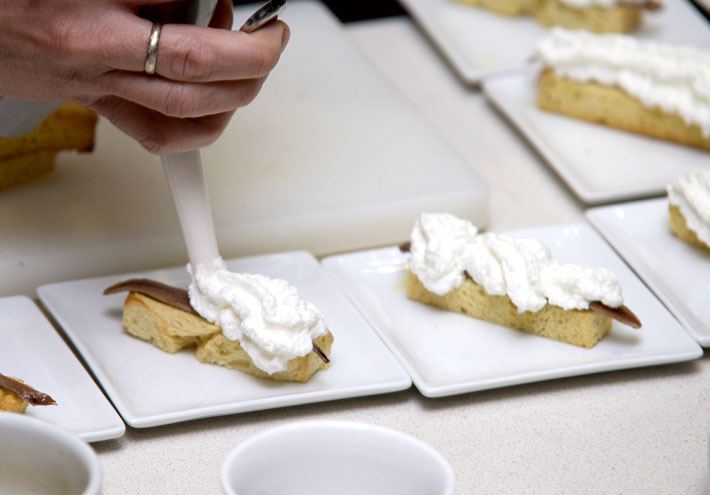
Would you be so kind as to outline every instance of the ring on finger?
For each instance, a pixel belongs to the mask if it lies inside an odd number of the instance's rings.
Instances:
[[[158,52],[158,48],[160,36],[162,29],[162,25],[156,22],[152,27],[149,39],[147,54],[145,61],[145,73],[149,75],[154,75],[156,71]]]

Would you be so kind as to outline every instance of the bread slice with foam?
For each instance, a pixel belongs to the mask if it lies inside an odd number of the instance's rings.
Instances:
[[[541,109],[598,124],[658,139],[670,141],[710,151],[710,136],[703,135],[702,129],[696,124],[688,124],[679,115],[667,112],[659,108],[646,106],[639,100],[618,87],[605,85],[594,82],[582,82],[558,75],[551,69],[542,70],[538,83],[537,104]]]
[[[507,296],[491,296],[480,285],[468,278],[457,288],[441,296],[427,290],[414,273],[408,271],[406,289],[408,298],[449,311],[457,312],[474,318],[586,348],[591,348],[604,338],[611,330],[612,320],[607,316],[592,310],[565,310],[556,306],[548,305],[538,312],[526,312],[520,313]]]
[[[132,336],[148,342],[168,353],[175,353],[185,349],[195,348],[198,359],[202,362],[226,367],[262,378],[279,381],[307,382],[316,371],[328,369],[330,356],[334,339],[330,331],[314,340],[314,351],[304,356],[292,359],[288,362],[286,370],[269,375],[255,366],[252,360],[238,342],[230,340],[223,336],[220,327],[208,322],[197,314],[176,307],[139,292],[130,291],[124,303],[123,324],[125,331]]]
[[[541,24],[548,27],[558,26],[570,29],[578,29],[595,32],[629,33],[639,28],[643,18],[644,9],[654,10],[660,7],[660,3],[652,2],[629,3],[621,2],[614,3],[607,5],[576,5],[560,0],[455,0],[461,4],[482,7],[497,13],[510,16],[532,16]]]

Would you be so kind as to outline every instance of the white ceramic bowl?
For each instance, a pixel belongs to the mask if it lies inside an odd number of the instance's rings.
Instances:
[[[222,468],[222,488],[227,495],[453,495],[455,480],[453,470],[443,456],[423,442],[403,433],[377,426],[349,422],[329,421],[298,423],[276,428],[250,438],[230,453]]]
[[[9,413],[0,413],[0,494],[75,495],[99,495],[101,491],[101,472],[95,452],[85,443],[77,437],[53,425],[24,415]]]

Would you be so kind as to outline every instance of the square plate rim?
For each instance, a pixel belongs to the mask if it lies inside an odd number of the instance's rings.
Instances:
[[[351,387],[334,391],[319,391],[294,394],[286,397],[274,397],[218,406],[207,406],[190,409],[188,415],[183,411],[149,415],[134,414],[114,385],[109,375],[103,371],[97,359],[78,334],[72,331],[62,312],[52,310],[47,300],[49,296],[48,291],[55,287],[78,282],[91,282],[109,278],[129,277],[167,270],[180,269],[180,265],[156,269],[114,274],[45,284],[37,288],[36,292],[43,305],[57,322],[63,334],[67,336],[87,364],[120,416],[130,426],[138,429],[155,427],[207,418],[316,403],[366,396],[399,392],[411,388],[412,382],[409,373],[403,368],[405,378],[372,386]],[[306,258],[322,269],[321,265],[313,254],[304,250],[289,251],[231,258],[225,258],[225,262],[272,258],[293,255]],[[391,354],[389,347],[383,342],[386,351]],[[377,332],[372,329],[378,339],[382,340]],[[352,305],[351,301],[343,294],[348,303]],[[362,319],[371,327],[366,318]],[[401,366],[400,362],[395,358],[396,363]],[[323,275],[330,277],[324,270]],[[341,293],[342,289],[336,284]]]
[[[82,371],[96,388],[97,393],[103,401],[105,401],[116,416],[118,420],[118,424],[111,428],[95,429],[89,432],[79,433],[73,433],[79,438],[89,443],[94,443],[117,439],[123,437],[126,432],[126,425],[110,398],[106,394],[100,384],[95,381],[90,372],[67,344],[62,341],[61,343],[71,355],[71,359],[75,361]],[[53,332],[57,333],[57,337],[61,340],[61,336],[60,331],[53,325],[51,320],[42,312],[42,308],[38,305],[36,301],[26,295],[20,294],[0,297],[0,302],[5,301],[23,301],[32,305],[36,311],[38,316],[41,317]]]
[[[339,259],[350,255],[383,252],[398,246],[387,246],[378,248],[339,254],[326,257],[321,262],[348,297],[370,324],[411,375],[412,380],[417,389],[427,398],[439,398],[507,387],[579,376],[652,366],[685,362],[698,359],[703,356],[703,349],[689,336],[689,340],[697,346],[691,351],[666,354],[662,357],[656,356],[645,356],[626,360],[624,363],[609,363],[602,365],[593,363],[528,373],[519,373],[503,378],[495,378],[450,385],[431,385],[420,375],[397,347],[394,341],[380,329],[378,324],[366,316],[345,284],[344,278],[335,267]],[[598,237],[599,241],[610,250],[613,255],[634,273],[625,261],[596,229],[585,221],[527,227],[501,230],[500,233],[511,233],[524,231],[575,228],[584,229]],[[663,304],[647,286],[646,288],[655,300],[667,310]],[[643,281],[639,280],[643,286]]]
[[[423,19],[427,16],[410,0],[398,0],[403,9],[409,14],[426,38],[430,40],[438,52],[447,62],[449,66],[464,84],[474,87],[481,85],[486,78],[493,77],[511,72],[515,72],[522,67],[519,65],[511,65],[493,69],[473,68],[466,60],[450,39],[442,34],[439,30],[429,28],[427,22]]]
[[[426,15],[416,4],[418,0],[397,0],[401,7],[410,15],[427,39],[431,41],[436,49],[447,62],[452,70],[464,84],[474,87],[481,85],[488,79],[506,75],[510,73],[525,69],[524,64],[507,65],[492,69],[478,68],[473,67],[453,44],[449,38],[442,34],[440,30],[431,28],[426,20]],[[688,11],[690,15],[704,21],[703,15],[692,5],[685,5],[689,0],[685,0],[680,8]]]
[[[619,255],[629,267],[641,279],[688,333],[704,348],[710,348],[710,337],[699,334],[690,323],[685,313],[668,295],[668,290],[657,278],[650,267],[638,259],[632,261],[628,256],[623,254],[622,250],[635,251],[632,243],[625,239],[610,239],[611,234],[604,225],[604,218],[608,211],[621,207],[631,207],[645,203],[662,203],[667,201],[660,197],[589,208],[585,213],[590,223],[606,241]]]
[[[484,95],[509,124],[513,126],[519,133],[538,153],[542,159],[566,185],[579,200],[589,207],[600,206],[607,204],[656,198],[662,196],[665,192],[664,187],[652,188],[641,186],[633,186],[622,189],[618,188],[601,190],[590,187],[583,183],[545,141],[539,131],[524,118],[516,107],[497,95],[495,87],[499,81],[518,79],[522,80],[533,77],[539,67],[530,67],[488,78],[482,82],[481,88]]]

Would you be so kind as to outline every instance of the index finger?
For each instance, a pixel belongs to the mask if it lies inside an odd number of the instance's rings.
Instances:
[[[180,82],[210,82],[260,78],[266,76],[274,68],[290,36],[288,26],[279,20],[254,33],[248,34],[243,32],[178,24],[170,24],[163,26],[158,46],[156,73],[163,77]],[[137,72],[143,72],[152,24],[126,11],[120,18],[114,19],[109,32],[113,32],[114,36],[109,37],[103,50],[106,64],[115,69]]]

